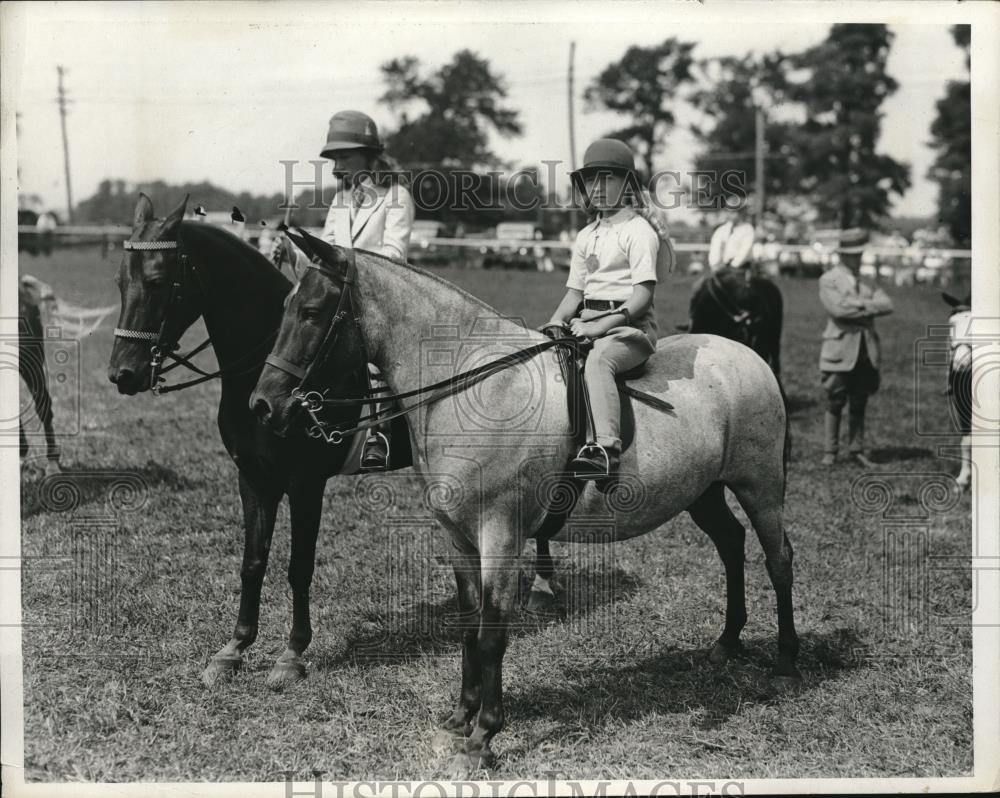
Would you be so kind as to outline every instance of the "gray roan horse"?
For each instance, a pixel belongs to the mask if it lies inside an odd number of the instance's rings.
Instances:
[[[687,335],[662,339],[645,375],[631,384],[672,404],[673,414],[634,402],[635,443],[624,451],[619,486],[602,493],[590,482],[579,497],[569,524],[555,539],[589,542],[628,539],[654,530],[685,510],[716,544],[728,578],[725,627],[708,658],[720,664],[738,652],[746,618],[744,582],[744,529],[727,506],[723,487],[730,487],[749,517],[766,556],[766,565],[777,597],[778,651],[774,682],[781,689],[801,681],[796,665],[799,643],[794,627],[792,596],[792,548],[783,528],[785,415],[777,381],[768,366],[748,347],[713,335]],[[457,773],[492,765],[491,739],[504,727],[501,669],[518,578],[516,563],[526,539],[542,526],[553,498],[546,489],[563,470],[574,451],[561,372],[550,353],[486,375],[468,392],[450,392],[450,400],[414,399],[409,427],[415,467],[423,481],[452,486],[451,499],[433,508],[459,553],[453,562],[463,627],[462,683],[457,705],[443,723],[454,745]],[[336,389],[362,356],[377,365],[395,395],[417,391],[430,376],[424,354],[455,335],[472,347],[466,365],[482,365],[484,353],[511,352],[513,342],[540,348],[546,338],[510,320],[443,279],[416,268],[366,252],[339,249],[304,234],[315,255],[286,309],[278,338],[251,400],[259,418],[280,434],[288,429],[309,399],[308,387]],[[435,359],[447,378],[461,369],[461,357]],[[607,524],[572,527],[572,517],[606,517]],[[491,428],[489,420],[507,421]]]
[[[293,603],[293,618],[286,651],[280,656],[267,677],[267,685],[277,689],[306,676],[302,654],[312,639],[309,599],[324,488],[329,476],[353,472],[347,458],[352,446],[333,447],[304,436],[280,438],[258,424],[247,403],[275,338],[290,283],[268,260],[236,236],[205,224],[182,222],[186,199],[163,220],[154,220],[152,202],[142,194],[135,209],[132,232],[117,277],[123,302],[108,374],[121,393],[132,395],[150,389],[163,393],[218,377],[222,381],[218,420],[223,443],[237,467],[244,522],[244,545],[239,612],[232,639],[211,658],[201,678],[209,685],[235,671],[242,665],[242,655],[257,637],[260,599],[278,507],[285,494],[289,499],[292,540],[288,574]],[[213,374],[163,387],[160,376],[179,363],[198,370],[185,356],[173,354],[183,332],[202,316],[221,370]],[[346,389],[355,394],[365,387],[359,368],[344,379]],[[407,467],[410,454],[399,444],[393,450],[393,465]],[[340,411],[340,420],[352,423],[360,416],[358,408]],[[406,441],[405,423],[393,430],[397,440]],[[164,357],[175,361],[164,368],[159,362]]]

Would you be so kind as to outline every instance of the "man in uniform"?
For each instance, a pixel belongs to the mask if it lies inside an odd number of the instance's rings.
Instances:
[[[868,397],[876,392],[879,386],[880,344],[874,325],[875,317],[892,313],[892,300],[881,290],[859,280],[859,272],[868,234],[863,230],[855,228],[842,232],[838,251],[839,261],[818,280],[820,301],[830,317],[824,331],[819,365],[827,400],[825,416],[823,465],[828,466],[835,464],[838,451],[841,413],[846,403],[848,407],[848,446],[851,459],[865,467],[873,466],[864,451],[864,420]]]

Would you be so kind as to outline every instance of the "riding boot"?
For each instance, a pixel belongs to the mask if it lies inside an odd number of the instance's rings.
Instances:
[[[839,446],[839,437],[841,414],[840,407],[835,411],[829,408],[825,411],[824,422],[824,452],[822,464],[826,466],[833,465],[836,461],[837,454]]]

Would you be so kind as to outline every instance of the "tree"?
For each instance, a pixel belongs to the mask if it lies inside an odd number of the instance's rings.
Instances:
[[[629,118],[630,124],[609,134],[630,144],[651,172],[653,159],[677,121],[673,109],[682,86],[693,80],[692,70],[694,42],[681,42],[672,36],[660,44],[650,47],[631,46],[619,61],[609,64],[586,89],[584,96],[590,110],[603,109],[617,112]]]
[[[521,135],[522,130],[517,111],[503,105],[507,93],[503,78],[492,70],[489,62],[467,49],[454,54],[452,61],[430,75],[420,76],[420,62],[412,56],[394,59],[382,65],[381,70],[388,88],[380,99],[397,115],[398,127],[385,136],[388,151],[410,167],[439,166],[450,168],[496,167],[503,164],[489,146],[489,134],[491,130],[503,136]]]
[[[971,111],[970,82],[966,81],[949,81],[944,97],[936,103],[937,115],[930,128],[932,139],[930,143],[938,154],[927,176],[938,184],[938,221],[947,226],[954,242],[960,247],[969,247],[971,240]],[[965,50],[967,69],[969,65],[969,25],[955,25],[951,30],[955,43]]]
[[[724,201],[731,208],[737,199],[733,177],[748,195],[756,184],[755,147],[756,143],[754,90],[759,88],[767,98],[765,112],[786,101],[788,85],[786,75],[787,59],[779,52],[762,56],[725,57],[700,61],[701,86],[691,95],[691,102],[702,115],[690,128],[701,145],[701,153],[696,159],[696,170],[712,174],[709,190],[713,208],[721,207]],[[765,138],[766,166],[764,171],[766,206],[772,209],[779,200],[798,194],[800,160],[795,149],[795,125],[768,114],[766,118]]]
[[[898,85],[885,69],[893,35],[884,24],[839,24],[833,26],[823,42],[792,58],[792,65],[807,75],[807,79],[789,84],[789,98],[804,105],[807,120],[795,133],[795,147],[801,160],[800,190],[809,196],[823,218],[842,227],[872,226],[889,211],[891,194],[902,194],[910,185],[908,166],[876,152],[882,115],[879,109],[883,101],[897,89]]]

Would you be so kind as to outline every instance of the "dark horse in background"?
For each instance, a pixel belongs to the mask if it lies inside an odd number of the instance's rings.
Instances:
[[[780,382],[780,352],[783,321],[783,299],[779,287],[768,278],[752,275],[747,269],[722,268],[695,284],[690,302],[690,324],[686,330],[691,333],[716,334],[747,345],[763,358]]]
[[[37,414],[42,423],[45,435],[47,460],[45,470],[47,476],[61,471],[59,460],[60,454],[55,437],[51,395],[49,389],[41,309],[43,303],[55,298],[51,287],[28,275],[24,275],[18,282],[18,338],[19,374],[29,391]],[[26,457],[29,450],[29,443],[23,427],[23,420],[19,418],[20,457]]]
[[[163,220],[155,220],[151,200],[141,194],[135,210],[131,235],[117,275],[122,304],[108,375],[121,393],[130,395],[149,390],[159,381],[152,364],[152,345],[173,353],[182,335],[199,317],[203,318],[218,362],[222,389],[217,419],[224,446],[237,467],[245,530],[239,613],[231,640],[210,659],[201,679],[209,685],[241,668],[243,653],[257,638],[261,593],[278,507],[285,494],[289,500],[292,539],[288,576],[293,601],[293,620],[287,646],[267,677],[267,685],[277,689],[306,676],[302,654],[312,639],[309,598],[325,484],[330,476],[355,472],[357,447],[353,445],[334,446],[303,436],[282,438],[261,426],[250,410],[249,400],[275,339],[292,283],[266,258],[234,235],[202,223],[182,222],[187,198]],[[394,431],[393,464],[401,468],[410,464],[409,435],[402,417]],[[329,420],[351,426],[358,422],[359,408],[337,410]],[[363,393],[368,384],[362,372],[345,376],[352,396]]]

